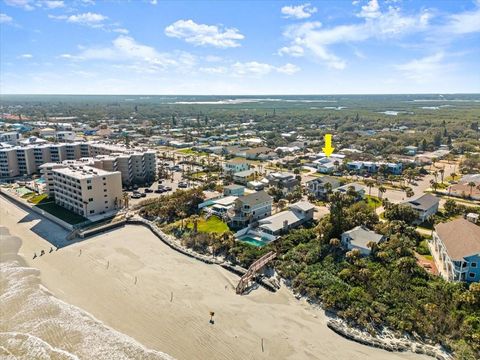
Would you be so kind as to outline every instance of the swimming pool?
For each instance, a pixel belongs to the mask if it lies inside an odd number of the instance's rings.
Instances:
[[[45,183],[45,179],[44,178],[40,178],[35,181],[40,184],[41,184]]]
[[[252,237],[247,235],[238,239],[238,240],[249,244],[257,247],[261,247],[267,244],[268,243],[262,240],[256,239]]]

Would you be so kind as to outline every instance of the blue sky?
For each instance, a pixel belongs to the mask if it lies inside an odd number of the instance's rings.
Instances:
[[[297,94],[422,93],[480,92],[480,0],[424,1],[417,0],[301,1],[223,1],[103,0],[0,0],[0,93],[59,94]]]

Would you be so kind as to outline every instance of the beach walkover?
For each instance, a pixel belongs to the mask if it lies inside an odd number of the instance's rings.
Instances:
[[[236,293],[241,295],[246,289],[250,281],[253,280],[258,271],[260,271],[265,265],[276,257],[276,253],[272,251],[264,255],[254,262],[253,262],[245,274],[241,278],[236,288]]]

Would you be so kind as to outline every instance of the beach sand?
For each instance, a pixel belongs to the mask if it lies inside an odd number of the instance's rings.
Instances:
[[[276,293],[271,293],[260,287],[244,297],[234,294],[238,277],[217,266],[205,264],[180,254],[165,245],[144,227],[128,226],[96,236],[49,253],[50,245],[45,239],[63,240],[67,232],[47,220],[31,214],[0,197],[0,225],[7,228],[11,235],[17,237],[20,259],[14,255],[20,266],[38,269],[33,276],[58,299],[86,311],[79,319],[89,319],[89,324],[97,330],[97,337],[89,337],[91,346],[104,349],[109,347],[133,359],[161,358],[162,354],[141,349],[134,339],[148,348],[166,353],[177,359],[366,359],[426,359],[429,358],[411,353],[392,353],[364,346],[347,340],[334,333],[326,327],[327,319],[321,309],[315,309],[304,301],[297,301],[285,286]],[[121,358],[104,352],[102,357],[90,357],[80,347],[86,345],[78,341],[66,341],[69,337],[76,338],[81,328],[66,328],[61,336],[36,329],[36,336],[58,350],[64,350],[81,358]],[[6,326],[9,332],[31,331],[14,315]],[[110,328],[98,328],[98,321],[128,336],[127,341]],[[38,255],[41,249],[47,251],[44,256],[32,259],[34,252]],[[127,344],[136,353],[129,353],[120,349]],[[214,324],[210,324],[210,311],[215,312]],[[5,332],[4,325],[0,324],[0,332]],[[74,313],[71,321],[79,321]]]

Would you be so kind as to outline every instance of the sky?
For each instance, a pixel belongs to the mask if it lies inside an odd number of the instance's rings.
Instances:
[[[162,95],[323,94],[480,93],[480,0],[424,1],[420,0],[270,1],[63,0],[0,0],[0,94],[157,94]]]

